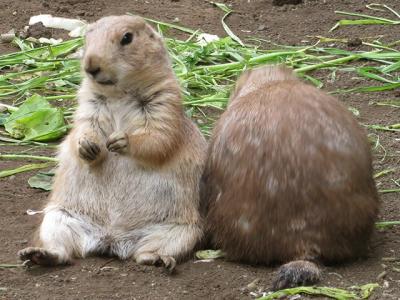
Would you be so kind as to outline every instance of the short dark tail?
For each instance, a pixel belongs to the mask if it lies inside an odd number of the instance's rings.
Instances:
[[[278,269],[277,275],[273,283],[273,290],[279,290],[299,286],[303,286],[312,285],[320,281],[321,277],[321,272],[317,264],[313,262],[305,260],[296,260],[283,265]]]

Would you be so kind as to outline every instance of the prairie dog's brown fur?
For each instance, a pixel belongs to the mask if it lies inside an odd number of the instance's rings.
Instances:
[[[74,128],[61,145],[59,156],[60,162],[55,178],[54,185],[39,232],[39,239],[36,245],[19,251],[20,258],[37,264],[50,265],[69,263],[73,257],[84,257],[90,254],[103,253],[115,255],[122,259],[133,257],[138,263],[147,264],[163,263],[168,269],[173,269],[177,260],[190,253],[202,235],[202,225],[198,210],[199,200],[199,183],[206,151],[206,143],[199,130],[184,114],[179,84],[173,72],[163,40],[142,18],[135,16],[113,16],[103,18],[88,27],[82,64],[85,75],[79,93],[79,106],[75,115]]]
[[[254,263],[284,263],[274,284],[275,289],[316,282],[321,274],[315,262],[331,263],[359,257],[364,254],[378,211],[379,202],[373,177],[370,147],[364,131],[346,108],[334,98],[296,78],[290,69],[279,67],[264,67],[246,72],[239,80],[228,107],[217,123],[212,135],[201,188],[201,207],[206,216],[207,231],[215,247],[223,249],[231,259]]]

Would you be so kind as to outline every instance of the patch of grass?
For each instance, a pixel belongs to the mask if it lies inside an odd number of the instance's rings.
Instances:
[[[341,11],[335,11],[336,15],[337,14],[343,15],[360,18],[358,19],[345,19],[338,22],[332,27],[330,31],[334,30],[341,26],[356,25],[400,25],[400,15],[394,10],[388,6],[384,4],[377,4],[373,3],[365,6],[372,10],[384,11],[388,11],[395,15],[397,19],[391,19],[385,18],[364,14],[356,13]]]
[[[150,20],[157,25],[159,30],[165,37],[166,44],[171,55],[174,69],[181,83],[184,101],[188,111],[192,109],[198,113],[200,108],[224,109],[231,89],[238,76],[246,69],[268,64],[285,64],[295,69],[296,73],[318,87],[322,87],[322,81],[312,76],[311,71],[329,69],[333,74],[346,68],[358,76],[375,81],[378,85],[359,87],[338,92],[369,92],[395,89],[400,86],[400,81],[397,72],[400,68],[400,53],[393,49],[377,43],[371,45],[371,51],[348,51],[337,48],[321,46],[319,42],[313,45],[301,47],[274,45],[269,49],[265,49],[255,43],[245,43],[238,39],[224,22],[224,27],[229,36],[207,42],[198,41],[202,33],[179,25]],[[81,80],[79,59],[74,56],[83,43],[82,38],[67,41],[60,44],[43,46],[19,39],[14,40],[22,51],[0,56],[0,66],[3,72],[0,76],[0,101],[12,100],[13,106],[7,108],[13,111],[35,92],[49,101],[61,101],[75,98],[77,88]],[[191,35],[185,40],[166,37],[168,29],[176,29]],[[224,17],[233,12],[225,4],[214,3],[226,13]],[[349,64],[356,61],[363,61],[363,66],[348,68]],[[201,126],[204,133],[209,133],[210,123]],[[64,111],[64,115],[67,119],[71,118],[72,111]]]

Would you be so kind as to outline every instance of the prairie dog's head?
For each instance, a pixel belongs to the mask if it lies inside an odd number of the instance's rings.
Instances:
[[[278,65],[269,65],[245,71],[239,78],[236,83],[235,88],[230,98],[229,102],[231,102],[235,99],[250,93],[267,85],[275,81],[298,80],[292,70],[284,66]]]
[[[133,85],[142,83],[140,77],[150,73],[155,76],[164,70],[164,66],[169,66],[169,62],[168,55],[161,37],[141,17],[124,15],[125,16],[113,16],[105,17],[88,26],[82,63],[83,69],[88,80],[96,87],[100,89],[106,90],[107,88],[123,90],[130,89]]]

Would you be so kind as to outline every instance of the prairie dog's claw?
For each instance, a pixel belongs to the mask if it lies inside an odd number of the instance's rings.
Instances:
[[[81,158],[87,161],[92,161],[96,159],[101,151],[100,147],[95,143],[90,141],[85,138],[83,138],[79,140],[79,144],[78,149],[80,158]]]
[[[125,151],[128,145],[128,140],[127,135],[123,132],[113,132],[115,133],[111,134],[107,141],[106,145],[107,149],[111,152],[116,152],[120,153]]]

